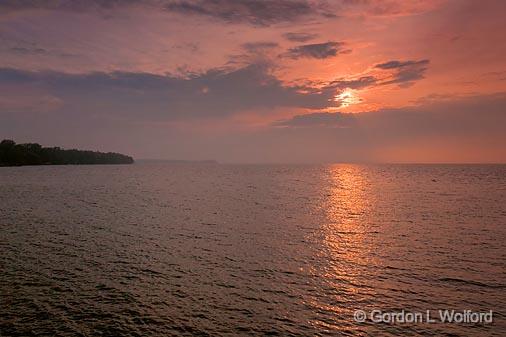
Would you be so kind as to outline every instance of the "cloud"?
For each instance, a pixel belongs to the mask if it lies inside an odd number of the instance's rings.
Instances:
[[[188,74],[186,78],[145,73],[113,72],[109,73],[99,72],[80,74],[74,74],[46,71],[36,72],[5,68],[0,70],[0,86],[19,85],[29,88],[36,88],[42,90],[44,94],[57,97],[64,102],[64,108],[71,112],[116,115],[141,120],[174,120],[178,119],[223,117],[246,110],[285,107],[320,109],[337,104],[332,99],[336,92],[331,88],[321,90],[299,86],[287,86],[269,72],[268,66],[256,64],[237,69],[213,69],[201,74]]]
[[[249,52],[254,53],[262,52],[278,47],[279,45],[277,42],[261,41],[257,42],[251,42],[242,44],[242,48]]]
[[[363,76],[356,79],[341,79],[333,81],[326,85],[327,88],[346,89],[344,88],[357,89],[361,89],[372,86],[376,85],[378,80],[374,76],[366,75],[368,76]]]
[[[243,43],[240,47],[245,51],[242,53],[229,55],[227,65],[238,66],[245,66],[253,64],[274,64],[273,59],[276,54],[275,52],[279,46],[278,42],[264,41],[259,41],[255,42],[251,42]]]
[[[7,49],[11,52],[22,55],[35,55],[46,54],[48,51],[46,49],[40,48],[35,48],[17,47],[14,47]]]
[[[444,3],[444,0],[412,0],[408,1],[400,0],[336,0],[337,7],[341,15],[352,16],[378,16],[385,17],[414,15],[426,12],[434,9],[441,4]]]
[[[284,161],[321,161],[325,162],[348,161],[413,162],[506,162],[506,150],[503,145],[506,141],[506,135],[503,129],[506,119],[504,108],[506,104],[506,93],[490,95],[435,99],[423,102],[419,105],[393,109],[383,109],[376,111],[350,114],[321,112],[295,115],[291,118],[272,123],[269,135],[263,135],[262,140],[272,144],[265,156]],[[285,142],[280,145],[281,139]]]
[[[62,10],[80,12],[94,10],[111,10],[128,7],[149,7],[161,10],[167,10],[183,14],[198,15],[214,18],[230,23],[250,23],[256,25],[267,25],[284,22],[291,22],[307,17],[337,17],[336,12],[341,16],[362,16],[366,15],[381,16],[393,16],[418,14],[436,8],[441,1],[437,0],[430,1],[370,0],[337,0],[333,1],[317,0],[1,0],[0,5],[0,13],[4,13],[28,10]],[[295,40],[300,42],[304,40]]]
[[[191,120],[181,126],[174,116],[170,105],[159,104],[162,110],[155,110],[148,104],[152,97],[147,97],[143,102],[136,102],[143,91],[147,92],[168,81],[169,75],[156,78],[114,73],[72,76],[63,83],[57,72],[51,79],[53,89],[65,86],[68,91],[58,90],[60,98],[50,98],[56,102],[63,98],[62,106],[58,110],[40,114],[31,104],[29,111],[22,111],[25,101],[5,100],[0,112],[0,134],[20,142],[37,142],[49,145],[110,150],[127,153],[140,158],[216,159],[221,162],[348,162],[352,161],[413,162],[506,162],[506,136],[503,129],[506,122],[506,93],[484,96],[432,99],[415,106],[352,114],[317,112],[308,114],[294,113],[294,117],[263,127],[247,126],[222,114],[223,118]],[[25,87],[32,82],[36,88],[50,88],[48,74],[29,74],[0,70],[0,86],[15,81]],[[207,77],[203,74],[193,76],[184,83],[178,78],[175,83],[185,84],[189,87],[182,91],[199,88],[195,81]],[[86,99],[73,98],[79,93],[76,87],[96,87]],[[178,118],[204,117],[207,111],[203,109],[197,114],[192,109]],[[116,81],[117,90],[126,90],[125,96],[112,97],[111,81]],[[198,93],[189,97],[202,107]],[[134,112],[137,119],[120,117]],[[168,101],[175,100],[175,93],[170,93]],[[33,97],[39,102],[45,93]],[[153,119],[159,112],[164,119]],[[8,112],[13,103],[16,111]],[[26,101],[26,91],[20,97]],[[220,100],[226,100],[230,96],[224,95]],[[217,74],[210,74],[209,78],[216,78]],[[235,92],[228,90],[232,99]],[[166,95],[168,91],[166,86],[162,93]],[[224,76],[228,72],[216,71]],[[82,106],[92,101],[94,105]],[[228,80],[231,86],[236,82]],[[131,104],[136,106],[128,111]],[[101,89],[106,91],[101,97]],[[243,75],[253,74],[246,71]]]
[[[422,65],[427,65],[430,61],[425,59],[426,60],[414,61],[400,61],[396,60],[390,61],[384,63],[378,64],[374,67],[381,69],[397,69],[409,67],[414,67]]]
[[[0,10],[4,12],[10,12],[28,10],[35,10],[39,9],[52,10],[84,11],[95,9],[111,9],[134,5],[145,5],[155,2],[148,0],[73,0],[55,0],[51,1],[43,0],[30,0],[26,1],[10,0],[4,0],[0,2]]]
[[[275,122],[271,125],[278,127],[349,127],[354,124],[355,120],[352,114],[346,114],[338,112],[334,113],[324,112],[315,112],[313,113],[293,116],[292,118],[278,121]]]
[[[383,70],[392,71],[391,76],[387,79],[382,82],[383,85],[392,84],[398,84],[402,87],[407,87],[411,85],[416,81],[424,78],[430,62],[427,58],[419,61],[402,61],[394,60],[379,64],[377,64],[374,68]]]
[[[297,115],[287,119],[275,122],[271,125],[293,127],[308,126],[323,127],[342,126],[367,127],[371,133],[376,133],[384,139],[392,137],[397,139],[415,137],[422,135],[428,136],[437,134],[441,136],[458,134],[462,136],[485,133],[489,131],[493,133],[501,133],[503,123],[506,119],[504,112],[504,106],[506,106],[506,92],[488,95],[478,96],[469,96],[429,95],[430,99],[424,99],[418,100],[416,105],[399,108],[381,109],[376,111],[356,113],[351,114],[338,112],[333,113],[325,112],[319,112]]]
[[[371,72],[370,70],[367,74],[357,78],[343,78],[332,81],[324,85],[325,88],[332,89],[344,89],[348,88],[358,90],[370,87],[381,86],[385,85],[396,84],[402,87],[408,87],[412,85],[417,81],[423,79],[428,68],[429,60],[424,59],[424,60],[415,61],[411,60],[405,61],[399,61],[397,60],[376,64]]]
[[[299,32],[300,33],[294,32],[290,32],[283,34],[283,37],[289,41],[296,42],[306,42],[314,39],[318,37],[318,34],[313,33],[309,33]]]
[[[299,46],[289,49],[285,56],[295,59],[302,58],[310,58],[323,59],[336,56],[336,55],[350,52],[350,50],[344,50],[344,42],[327,42],[325,43],[308,44]]]
[[[51,111],[61,107],[63,103],[58,98],[49,96],[39,95],[31,93],[26,93],[21,94],[18,92],[10,92],[9,95],[5,95],[4,97],[0,97],[0,114],[4,111],[9,111],[15,113],[34,113],[36,114]]]
[[[177,13],[194,15],[205,16],[224,21],[228,23],[250,23],[256,25],[269,25],[284,22],[293,22],[309,16],[331,16],[333,14],[324,9],[324,2],[320,1],[294,0],[187,0],[174,0],[168,2],[165,6],[166,9]]]

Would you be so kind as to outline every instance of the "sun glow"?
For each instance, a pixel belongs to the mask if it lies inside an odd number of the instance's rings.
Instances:
[[[340,102],[341,106],[345,108],[350,106],[351,105],[357,104],[360,102],[360,98],[356,95],[355,91],[352,89],[347,88],[338,94],[334,97],[334,101],[339,102]]]

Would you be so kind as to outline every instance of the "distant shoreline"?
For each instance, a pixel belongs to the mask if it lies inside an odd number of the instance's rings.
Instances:
[[[215,160],[199,160],[169,159],[139,159],[135,161],[137,162],[135,163],[161,163],[182,164],[190,164],[194,163],[199,164],[219,164],[219,162]]]
[[[130,164],[134,163],[134,159],[128,155],[112,152],[107,153],[95,151],[71,149],[62,149],[59,147],[43,147],[39,144],[35,143],[17,144],[11,140],[4,140],[0,142],[0,167],[32,166],[53,165],[103,165]]]

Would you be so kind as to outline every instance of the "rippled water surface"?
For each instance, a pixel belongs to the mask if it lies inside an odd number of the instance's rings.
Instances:
[[[298,166],[265,166],[194,164],[140,164],[125,166],[60,166],[0,168],[0,291],[0,335],[122,336],[219,335],[340,335],[402,336],[419,335],[506,336],[506,166],[358,165]],[[462,324],[434,323],[394,324],[353,321],[355,309],[391,311],[419,311],[445,309],[484,311],[494,310],[493,324]]]

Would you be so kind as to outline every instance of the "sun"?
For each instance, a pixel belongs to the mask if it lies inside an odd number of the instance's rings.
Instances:
[[[350,106],[351,105],[356,104],[360,102],[360,98],[356,95],[355,91],[352,89],[346,88],[348,89],[345,89],[334,97],[334,101],[339,102],[340,102],[340,106],[345,108]]]

